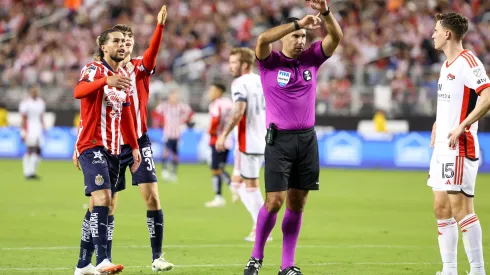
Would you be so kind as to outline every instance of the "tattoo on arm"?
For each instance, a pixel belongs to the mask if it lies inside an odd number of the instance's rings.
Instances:
[[[247,104],[246,102],[242,101],[238,101],[234,103],[231,115],[229,121],[229,122],[225,130],[225,135],[227,136],[239,122],[245,112]]]

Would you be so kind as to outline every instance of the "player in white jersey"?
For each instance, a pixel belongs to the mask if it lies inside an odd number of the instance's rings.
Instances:
[[[223,207],[226,203],[222,195],[222,182],[224,181],[229,186],[233,197],[235,191],[231,184],[231,178],[224,168],[225,168],[229,153],[229,151],[232,147],[232,137],[230,136],[224,141],[224,150],[220,151],[216,150],[216,142],[218,138],[223,132],[229,116],[230,116],[233,104],[230,98],[223,96],[226,90],[225,86],[219,83],[213,83],[208,91],[208,97],[211,102],[209,105],[210,125],[208,133],[210,138],[209,143],[212,152],[211,161],[212,182],[215,193],[214,199],[204,204],[207,207]]]
[[[477,134],[478,120],[484,116],[490,108],[490,83],[484,67],[478,58],[469,51],[463,49],[462,41],[468,29],[468,20],[462,15],[453,12],[445,14],[437,14],[436,19],[436,25],[432,36],[436,49],[443,51],[447,59],[442,66],[438,86],[437,116],[434,124],[431,144],[434,150],[430,165],[429,178],[427,184],[433,188],[435,214],[438,224],[438,240],[444,269],[436,274],[451,275],[457,275],[457,260],[458,224],[461,229],[463,241],[467,256],[471,266],[470,275],[480,275],[485,274],[482,244],[482,232],[479,220],[475,213],[473,201],[476,177],[478,170],[479,147]]]
[[[252,72],[252,67],[255,61],[255,54],[253,50],[246,48],[233,48],[230,54],[229,63],[231,74],[236,78],[233,82],[231,88],[232,97],[234,102],[233,109],[226,128],[217,140],[216,147],[219,152],[225,150],[225,142],[232,130],[238,125],[238,142],[240,170],[240,174],[245,184],[238,188],[238,193],[242,201],[252,217],[253,221],[253,227],[251,233],[244,239],[247,241],[255,242],[255,230],[259,212],[264,202],[260,189],[258,180],[262,164],[264,160],[266,126],[265,107],[265,103],[260,76]]]
[[[40,145],[43,131],[45,128],[43,117],[45,110],[45,102],[39,95],[39,87],[35,85],[29,88],[30,95],[21,102],[19,107],[19,111],[22,116],[22,128],[21,133],[22,139],[27,148],[26,153],[23,158],[23,164],[24,176],[28,179],[39,179],[37,172],[37,167],[40,160],[40,156],[41,150]]]

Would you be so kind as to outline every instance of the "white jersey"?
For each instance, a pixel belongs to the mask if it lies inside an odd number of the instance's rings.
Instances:
[[[438,83],[438,98],[437,107],[436,126],[435,149],[439,151],[444,151],[449,150],[447,137],[450,132],[457,128],[460,124],[474,109],[480,92],[485,88],[490,87],[490,83],[484,67],[480,60],[469,51],[465,49],[451,64],[447,61],[442,65],[440,76]],[[454,154],[461,157],[465,157],[471,160],[475,160],[479,158],[479,145],[477,136],[478,122],[476,122],[468,127],[459,138]]]
[[[247,102],[247,108],[245,113],[238,125],[238,143],[239,151],[246,154],[256,154],[260,155],[264,154],[265,148],[266,125],[265,102],[260,76],[254,73],[251,73],[240,76],[233,81],[231,88],[232,97],[234,102],[239,101]]]
[[[35,136],[41,136],[43,128],[42,121],[42,117],[45,111],[45,103],[43,99],[39,97],[35,99],[31,97],[27,97],[20,103],[19,107],[19,111],[21,115],[25,117],[26,121],[25,120],[25,125],[23,125],[25,132],[26,130],[26,135]]]

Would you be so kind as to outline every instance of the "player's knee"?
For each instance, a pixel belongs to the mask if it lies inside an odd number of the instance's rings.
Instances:
[[[284,203],[284,197],[278,196],[268,196],[265,204],[267,211],[271,213],[275,213],[279,212],[281,208]]]
[[[247,188],[258,188],[259,186],[259,184],[258,179],[248,179],[244,180],[244,181]]]
[[[109,211],[109,215],[114,215],[115,213],[116,207],[117,209],[117,200],[112,199],[110,202],[110,206],[108,207],[110,207]]]
[[[217,175],[221,175],[222,174],[222,170],[218,169],[212,169],[212,175],[217,176]]]
[[[103,206],[110,207],[111,203],[111,198],[110,191],[108,190],[98,190],[100,191],[93,192],[92,195],[94,206]],[[108,192],[103,192],[103,191],[107,191]]]
[[[452,217],[453,217],[451,206],[450,204],[446,203],[436,203],[434,206],[434,212],[437,219],[448,219]]]
[[[145,202],[147,206],[148,210],[157,210],[161,208],[158,194],[151,193],[145,198]]]

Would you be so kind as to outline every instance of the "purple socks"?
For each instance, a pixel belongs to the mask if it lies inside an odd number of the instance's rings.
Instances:
[[[254,248],[252,253],[252,257],[259,259],[264,259],[264,250],[266,242],[271,232],[275,225],[277,217],[277,213],[269,213],[264,205],[260,210],[258,216],[256,230],[256,234]]]
[[[282,224],[283,240],[282,257],[282,261],[281,270],[282,270],[288,267],[294,266],[295,253],[302,222],[302,212],[294,212],[288,209],[286,209],[284,218]]]

